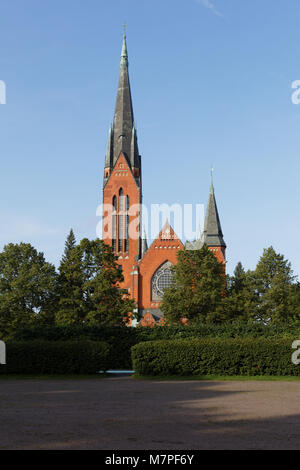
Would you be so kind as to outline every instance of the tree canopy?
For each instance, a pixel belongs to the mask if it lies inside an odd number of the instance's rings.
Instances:
[[[66,241],[64,254],[59,269],[59,308],[56,318],[58,324],[74,324],[87,323],[113,325],[128,321],[128,313],[132,316],[135,308],[135,302],[129,299],[126,290],[120,288],[120,284],[123,280],[122,271],[117,263],[116,258],[110,246],[98,239],[91,241],[85,238],[77,245],[72,229]]]
[[[225,281],[224,266],[220,264],[214,254],[204,245],[200,250],[189,250],[185,249],[178,252],[176,266],[172,267],[173,275],[173,281],[170,287],[165,290],[161,307],[167,323],[172,324],[181,322],[184,317],[190,323],[195,322],[216,322],[220,321],[224,318],[221,305],[225,287]]]
[[[8,335],[10,331],[18,326],[32,324],[36,321],[42,321],[49,322],[53,321],[57,300],[57,276],[54,265],[46,262],[43,253],[40,253],[33,247],[29,243],[11,244],[6,245],[0,255],[0,332],[1,336]]]

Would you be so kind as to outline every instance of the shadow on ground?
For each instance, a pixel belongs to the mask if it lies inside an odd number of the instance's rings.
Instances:
[[[78,380],[18,380],[8,379],[0,383],[0,449],[114,449],[118,450],[145,449],[159,450],[202,449],[298,449],[300,445],[300,392],[298,382],[268,382],[172,381],[137,381],[125,376],[100,379]]]

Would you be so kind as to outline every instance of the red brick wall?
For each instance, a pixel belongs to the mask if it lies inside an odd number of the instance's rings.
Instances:
[[[131,207],[134,204],[139,204],[141,200],[140,190],[136,183],[131,170],[123,153],[121,153],[106,185],[103,191],[103,204],[112,204],[113,196],[117,196],[118,197],[120,188],[123,188],[123,196],[129,196],[129,203]],[[135,256],[139,255],[139,238],[133,239],[129,238],[129,249],[126,253],[123,248],[123,252],[118,252],[118,245],[116,249],[116,254],[118,257],[118,263],[122,266],[124,279],[124,282],[121,287],[125,288],[130,290],[130,297],[131,295],[132,274],[133,267],[136,263]],[[112,246],[112,238],[106,239],[104,237],[107,225],[103,223],[103,238],[105,242]],[[129,214],[129,224],[135,219],[139,212]],[[104,214],[104,220],[108,213],[105,211]],[[111,217],[109,218],[111,225],[112,223]],[[105,169],[105,173],[109,170]],[[117,218],[117,225],[118,223],[118,216]]]
[[[163,239],[162,237],[163,229],[160,233],[157,239],[152,244],[141,261],[139,266],[140,270],[139,283],[139,308],[150,310],[153,308],[159,308],[160,302],[155,302],[151,300],[151,280],[154,273],[164,262],[169,261],[175,265],[177,262],[177,254],[178,250],[183,249],[183,245],[173,232],[172,228],[170,228],[170,239]]]

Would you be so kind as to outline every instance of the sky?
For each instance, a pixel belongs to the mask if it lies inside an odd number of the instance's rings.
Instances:
[[[58,265],[71,226],[78,240],[84,237],[96,239],[96,210],[102,199],[103,168],[109,128],[113,118],[118,80],[123,27],[126,21],[130,79],[143,173],[143,200],[146,205],[153,203],[207,204],[212,166],[216,199],[227,249],[227,270],[230,274],[240,260],[246,269],[254,269],[264,249],[271,246],[290,261],[296,275],[300,275],[300,252],[298,245],[300,230],[299,206],[300,142],[300,105],[292,102],[292,83],[300,78],[299,44],[300,40],[300,0],[2,0],[0,8],[0,80],[6,83],[6,104],[0,104],[0,250],[7,243],[29,242],[45,255],[47,260]]]

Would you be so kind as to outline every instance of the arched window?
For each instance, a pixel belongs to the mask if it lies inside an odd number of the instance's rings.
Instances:
[[[119,217],[118,237],[118,250],[119,252],[123,251],[123,240],[124,234],[123,236],[124,224],[124,213],[123,215],[124,207],[124,200],[123,191],[122,187],[119,191],[119,214],[118,219]]]
[[[112,200],[113,211],[112,216],[112,245],[113,251],[116,251],[117,230],[117,199],[115,195]]]
[[[127,195],[125,199],[125,248],[125,252],[128,252],[129,248],[129,212],[128,214],[129,208],[129,196]]]
[[[170,287],[173,275],[170,269],[173,263],[167,261],[161,265],[155,272],[152,278],[151,283],[151,299],[154,301],[162,301],[163,293],[166,288]]]

